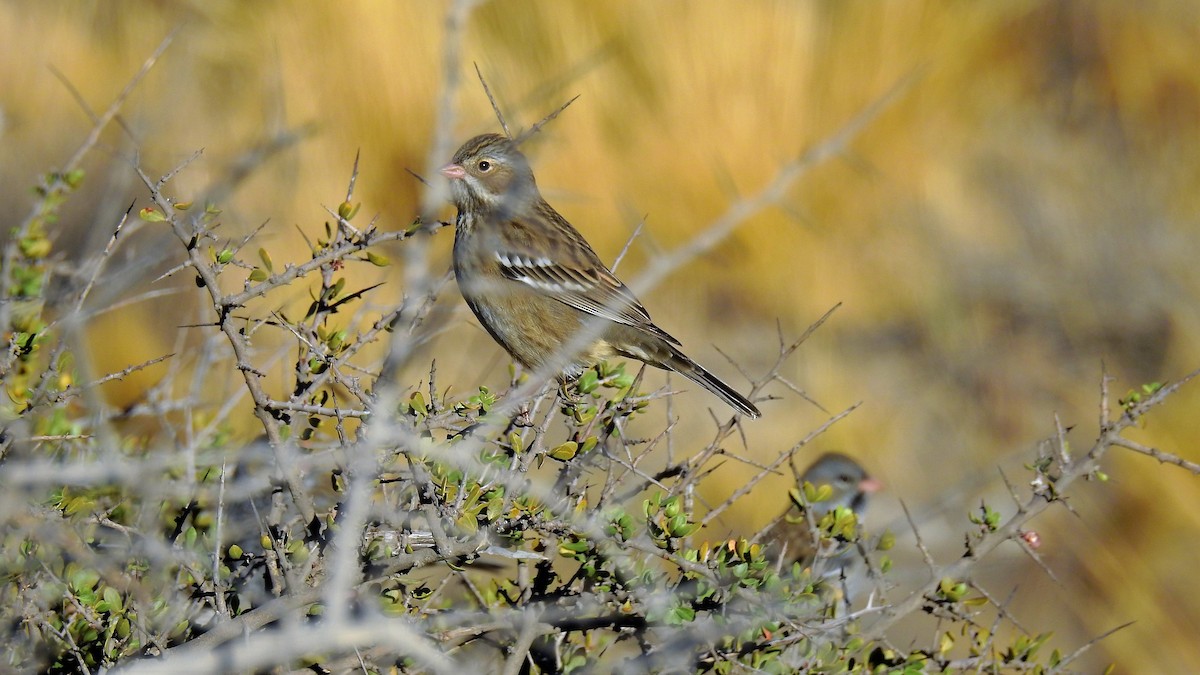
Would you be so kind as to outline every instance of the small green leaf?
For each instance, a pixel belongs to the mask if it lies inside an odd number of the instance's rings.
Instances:
[[[675,623],[675,624],[692,622],[695,618],[695,611],[693,608],[684,606],[674,608],[671,612],[668,623]]]
[[[670,535],[674,537],[685,537],[689,535],[697,529],[698,525],[689,524],[686,514],[681,513],[669,519],[667,529]]]
[[[938,644],[938,654],[946,654],[954,647],[955,640],[952,634],[947,631],[940,634]]]
[[[96,571],[88,569],[80,569],[71,575],[69,582],[72,590],[78,593],[91,591],[99,581],[99,575]]]
[[[348,201],[343,201],[338,207],[337,212],[340,218],[347,221],[351,220],[358,212],[361,204],[352,204]]]
[[[590,393],[598,387],[599,377],[597,373],[594,369],[587,369],[579,378],[576,384],[577,389],[581,393]]]
[[[426,402],[421,392],[413,392],[409,398],[409,404],[413,410],[423,414],[427,411],[427,407]]]
[[[562,557],[572,557],[576,554],[586,552],[591,545],[585,540],[570,542],[561,542],[559,545],[559,552]]]
[[[584,441],[579,450],[579,454],[584,454],[595,448],[598,443],[598,438],[593,435],[589,435]]]
[[[84,169],[75,169],[68,172],[62,176],[64,183],[72,189],[77,189],[81,184],[85,175]]]
[[[549,456],[554,459],[561,461],[566,461],[571,459],[578,453],[578,444],[574,441],[567,441],[549,451]]]
[[[123,605],[121,595],[114,587],[106,586],[103,590],[102,595],[103,599],[108,605],[110,612],[121,612]]]
[[[139,217],[146,222],[165,222],[166,218],[165,215],[154,207],[145,207],[139,211]]]
[[[21,239],[19,244],[22,254],[29,259],[38,260],[42,259],[49,255],[52,250],[52,244],[46,237],[39,235],[32,235]]]
[[[876,550],[885,551],[892,549],[895,543],[895,535],[889,529],[881,535],[876,546]]]
[[[967,584],[960,582],[956,582],[949,577],[945,577],[940,581],[938,589],[938,595],[952,602],[957,602],[961,601],[968,591]]]

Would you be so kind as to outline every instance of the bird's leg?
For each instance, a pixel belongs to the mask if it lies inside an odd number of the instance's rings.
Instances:
[[[576,405],[584,400],[583,394],[578,390],[577,385],[579,377],[566,379],[567,378],[559,379],[559,396],[564,403],[568,405]]]
[[[578,385],[579,380],[582,375],[574,377],[562,377],[558,378],[558,394],[556,403],[561,401],[563,414],[569,417],[574,416],[576,412],[575,408],[586,401],[586,396],[579,390]],[[590,372],[585,369],[584,373]]]

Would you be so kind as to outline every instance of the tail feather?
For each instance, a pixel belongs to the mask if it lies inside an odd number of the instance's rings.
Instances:
[[[671,360],[667,363],[667,367],[687,377],[720,398],[727,404],[741,414],[754,419],[761,417],[761,413],[755,405],[737,391],[676,349],[672,349],[673,353]]]

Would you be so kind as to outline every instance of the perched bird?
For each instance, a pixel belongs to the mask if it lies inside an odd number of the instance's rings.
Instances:
[[[815,576],[826,577],[842,573],[858,556],[853,547],[835,540],[820,541],[819,535],[810,525],[809,520],[798,504],[793,503],[764,533],[763,540],[770,548],[767,555],[786,567],[797,561],[804,567],[812,566]],[[883,485],[877,480],[870,477],[856,461],[843,454],[832,452],[820,456],[800,477],[800,486],[807,482],[818,488],[827,485],[833,490],[829,499],[809,504],[813,523],[819,523],[822,517],[840,507],[848,508],[861,518],[869,495],[879,490]]]
[[[527,159],[510,139],[498,134],[482,134],[466,142],[440,172],[448,178],[457,213],[453,260],[457,281],[464,298],[485,329],[516,360],[530,369],[553,368],[563,381],[576,378],[595,362],[617,355],[639,360],[653,366],[680,373],[714,393],[739,413],[756,419],[761,414],[754,404],[686,356],[679,348],[680,342],[655,325],[637,298],[604,264],[580,233],[542,198]]]

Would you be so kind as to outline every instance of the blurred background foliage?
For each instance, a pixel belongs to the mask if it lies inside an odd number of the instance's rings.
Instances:
[[[862,399],[866,404],[818,442],[853,454],[888,485],[866,522],[898,532],[899,580],[925,580],[898,502],[912,508],[927,544],[942,561],[959,555],[968,508],[1006,503],[999,468],[1015,476],[1059,415],[1077,449],[1095,437],[1101,368],[1115,376],[1114,393],[1181,376],[1200,364],[1200,190],[1200,5],[1186,0],[1021,2],[677,2],[484,2],[468,17],[453,144],[498,125],[469,65],[478,63],[513,128],[528,126],[576,93],[580,99],[528,146],[544,193],[611,262],[644,217],[645,227],[619,268],[630,279],[659,252],[685,243],[740,197],[757,191],[787,162],[834,133],[898,82],[909,83],[842,155],[810,170],[781,205],[753,216],[731,239],[641,296],[658,323],[683,340],[690,354],[733,382],[742,382],[717,347],[753,376],[767,370],[778,347],[839,301],[844,304],[789,363],[784,375],[832,413]],[[202,147],[205,154],[172,184],[181,199],[191,198],[279,132],[301,129],[305,135],[219,197],[227,237],[257,228],[278,264],[308,251],[297,229],[313,237],[344,194],[355,151],[363,153],[356,199],[388,229],[405,228],[419,211],[422,187],[406,170],[432,176],[431,134],[446,75],[441,57],[448,5],[436,2],[3,1],[0,6],[0,216],[6,231],[28,212],[35,176],[61,164],[92,125],[70,88],[94,111],[106,107],[167,32],[180,28],[175,42],[121,112],[126,133],[111,128],[87,161],[88,181],[64,212],[63,269],[100,249],[128,204],[145,200],[129,164],[135,145],[151,171],[165,172]],[[1096,645],[1085,666],[1118,662],[1123,670],[1200,671],[1200,586],[1192,581],[1200,526],[1200,480],[1120,451],[1108,456],[1109,483],[1084,489],[1038,525],[1053,581],[1016,548],[988,564],[991,581],[1021,587],[1009,610],[1032,630],[1055,630],[1054,645],[1066,651],[1128,620],[1137,623]],[[145,227],[111,264],[95,303],[88,368],[94,376],[179,349],[179,325],[206,320],[189,279],[150,282],[178,261],[171,243]],[[451,289],[439,303],[446,330],[403,375],[415,384],[437,358],[440,384],[461,391],[506,381],[507,362]],[[828,417],[778,386],[762,420],[745,425],[749,452],[771,457]],[[1137,440],[1197,461],[1200,396],[1192,386],[1155,414]],[[789,476],[776,478],[777,493],[743,500],[708,535],[749,534],[783,509]],[[730,461],[708,480],[706,499],[718,504],[756,469]],[[140,400],[166,365],[105,389],[114,407]],[[705,437],[712,423],[698,412],[685,419],[675,449]],[[431,270],[447,269],[452,233],[443,230],[428,243]],[[677,381],[688,402],[716,408],[704,393]],[[386,273],[398,303],[404,265]]]

